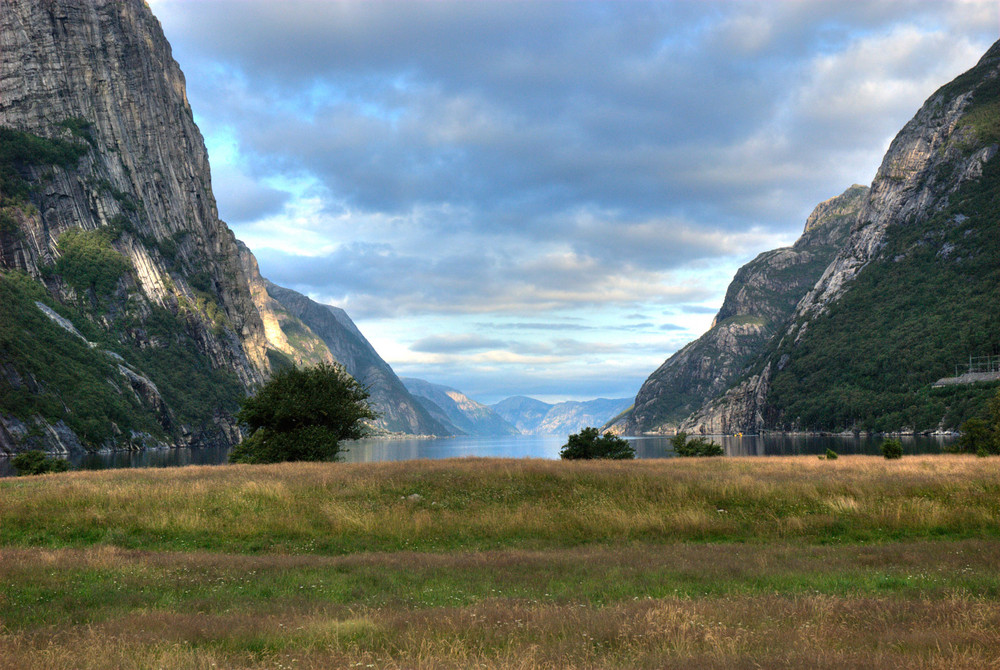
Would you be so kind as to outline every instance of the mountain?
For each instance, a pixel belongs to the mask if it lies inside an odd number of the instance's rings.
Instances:
[[[955,427],[980,409],[996,386],[958,385],[937,389],[931,385],[971,356],[1000,355],[1000,163],[997,156],[1000,139],[1000,46],[998,42],[968,71],[934,93],[892,141],[844,245],[761,356],[728,392],[710,401],[681,424],[684,429],[708,432],[758,431],[764,429],[805,430],[930,430]]]
[[[55,452],[196,444],[233,444],[241,439],[233,414],[243,396],[290,359],[305,364],[334,359],[337,352],[270,296],[252,255],[219,218],[212,190],[207,153],[185,94],[185,80],[157,21],[143,0],[46,0],[42,2],[0,2],[0,315],[0,453],[40,447]]]
[[[632,411],[615,420],[614,431],[629,434],[648,432],[672,432],[680,422],[705,403],[726,390],[763,351],[769,341],[794,311],[797,304],[817,281],[847,239],[852,225],[868,192],[865,186],[853,185],[842,194],[818,205],[807,219],[803,233],[793,246],[764,252],[739,269],[727,290],[726,297],[709,330],[666,360],[643,384],[635,399]]]
[[[567,435],[579,432],[582,428],[590,426],[600,426],[630,407],[632,399],[599,399],[581,402],[571,401],[551,404],[522,396],[515,396],[490,406],[498,415],[513,425],[523,434],[556,435]]]
[[[519,435],[519,430],[503,419],[489,407],[473,400],[455,389],[414,378],[403,378],[402,382],[406,387],[436,419],[453,427],[456,433],[482,437],[512,435]]]
[[[369,390],[371,404],[380,415],[375,424],[387,431],[412,434],[445,436],[455,434],[452,428],[432,417],[417,398],[413,396],[357,328],[344,310],[316,302],[292,290],[278,286],[265,280],[267,294],[286,315],[302,323],[310,332],[315,333],[328,348],[335,360],[342,364],[349,373]],[[295,342],[303,332],[293,321],[287,325],[282,324],[288,339]]]

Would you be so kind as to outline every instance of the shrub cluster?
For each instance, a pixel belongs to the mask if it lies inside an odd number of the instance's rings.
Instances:
[[[623,460],[634,459],[635,451],[628,441],[612,434],[601,435],[596,427],[585,427],[579,434],[570,434],[567,444],[563,446],[560,452],[560,458],[569,460],[586,459],[606,459]]]
[[[683,432],[679,432],[671,438],[671,444],[677,456],[682,457],[701,457],[720,456],[724,455],[724,451],[723,447],[702,437],[688,439],[687,433]]]
[[[884,457],[888,460],[901,459],[904,453],[903,446],[900,440],[886,438],[881,445],[881,451]]]
[[[11,465],[16,469],[18,476],[33,475],[68,471],[69,467],[69,463],[64,459],[47,456],[43,451],[37,450],[30,450],[19,454],[11,460]]]
[[[341,450],[340,441],[361,438],[367,434],[368,428],[364,421],[377,417],[367,402],[368,392],[339,365],[322,364],[311,368],[292,367],[278,372],[253,396],[244,400],[236,418],[251,431],[249,437],[235,447],[230,456],[230,461],[236,463],[272,463],[286,461],[312,461],[335,460]]]

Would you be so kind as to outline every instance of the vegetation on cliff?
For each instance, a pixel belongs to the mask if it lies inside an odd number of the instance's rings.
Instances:
[[[981,410],[995,391],[996,385],[931,388],[933,382],[954,372],[955,365],[971,356],[1000,354],[1000,238],[996,231],[1000,213],[1000,160],[995,158],[984,165],[981,178],[967,182],[947,198],[949,203],[923,221],[889,227],[879,261],[864,268],[841,298],[829,304],[823,314],[810,320],[799,342],[787,336],[770,358],[779,362],[772,380],[770,401],[775,413],[775,427],[814,430],[860,429],[890,432],[904,427],[930,431],[941,426],[955,428]]]

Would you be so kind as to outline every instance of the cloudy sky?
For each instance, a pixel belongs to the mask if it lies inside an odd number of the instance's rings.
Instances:
[[[264,276],[327,303],[343,307],[398,374],[453,386],[486,403],[519,394],[550,400],[634,396],[642,382],[667,356],[706,330],[736,269],[762,251],[794,242],[813,206],[856,183],[870,183],[890,139],[934,90],[974,64],[999,34],[997,1],[767,1],[348,2],[273,0],[149,0],[187,77],[189,99],[208,146],[220,214],[257,255]]]

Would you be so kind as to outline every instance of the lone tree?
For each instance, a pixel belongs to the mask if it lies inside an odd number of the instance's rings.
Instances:
[[[336,460],[342,440],[362,438],[369,432],[364,420],[377,418],[367,401],[370,393],[339,365],[322,364],[309,368],[292,367],[278,372],[251,397],[244,400],[235,418],[250,430],[250,435],[231,452],[229,460],[234,463],[271,463],[285,461],[313,461]]]
[[[561,448],[560,455],[561,459],[614,459],[619,460],[635,458],[635,451],[626,440],[611,434],[600,435],[598,429],[594,427],[586,427],[578,434],[571,434],[566,445]]]

